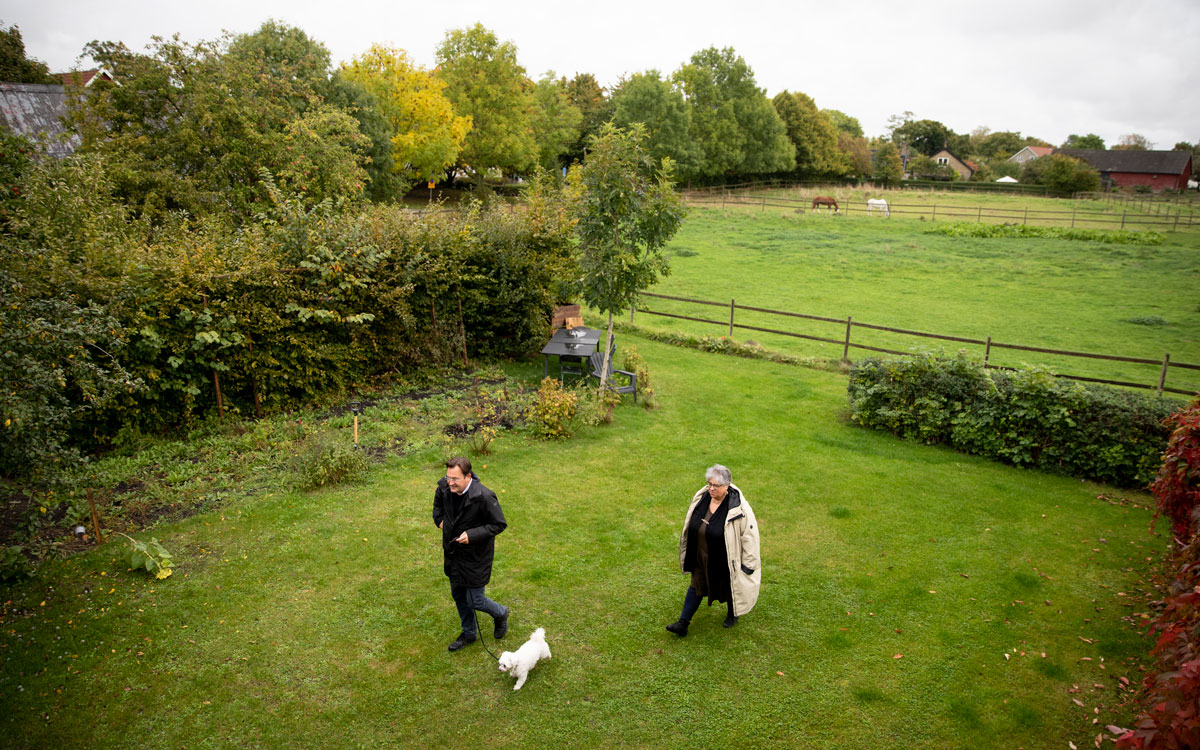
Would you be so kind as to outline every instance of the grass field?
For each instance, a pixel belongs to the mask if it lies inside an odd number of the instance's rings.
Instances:
[[[489,595],[514,609],[509,648],[543,625],[555,658],[539,666],[519,693],[478,645],[447,655],[457,624],[430,515],[432,490],[449,446],[420,447],[384,461],[365,484],[304,494],[266,486],[251,496],[232,492],[219,508],[153,530],[180,562],[173,577],[161,582],[125,570],[117,543],[45,565],[34,581],[4,589],[0,614],[0,745],[8,747],[538,747],[1055,748],[1089,745],[1104,725],[1129,722],[1123,677],[1136,685],[1149,641],[1135,628],[1150,613],[1144,580],[1164,550],[1165,539],[1148,535],[1149,500],[1077,480],[1032,473],[855,428],[845,422],[845,377],[835,373],[704,354],[621,335],[650,363],[662,408],[649,412],[625,403],[611,426],[585,429],[570,441],[544,444],[510,432],[475,467],[500,498],[508,518]],[[663,630],[677,616],[687,580],[677,569],[677,536],[686,504],[709,464],[728,464],[761,522],[764,580],[759,606],[730,631],[719,626],[725,612],[703,608],[683,641]],[[370,420],[386,418],[381,407],[364,415],[364,447],[382,439]],[[541,362],[508,365],[510,376],[533,383]],[[324,425],[349,440],[349,421],[341,415]],[[415,420],[425,410],[414,406],[393,418]]]
[[[649,309],[719,321],[725,325],[701,324],[640,314],[635,322],[655,329],[714,335],[726,335],[730,303],[829,317],[924,332],[1044,348],[1145,358],[1160,363],[1167,353],[1173,362],[1200,364],[1200,231],[1169,233],[1161,246],[1117,245],[1059,239],[961,238],[926,233],[930,223],[898,217],[892,219],[804,214],[745,208],[724,210],[695,209],[670,246],[672,272],[652,292],[719,302],[725,309],[646,299]],[[1157,385],[1161,366],[1075,358],[992,348],[990,362],[1008,367],[1035,363],[1069,374]],[[735,323],[842,340],[846,325],[738,311]],[[842,346],[734,329],[734,338],[755,340],[772,349],[807,356],[841,357]],[[901,351],[940,347],[953,352],[963,345],[854,328],[853,342]],[[1200,391],[1200,371],[1170,368],[1167,386]],[[937,200],[1050,201],[1020,197],[939,194]],[[982,359],[984,346],[965,345]],[[869,353],[851,349],[853,360]]]

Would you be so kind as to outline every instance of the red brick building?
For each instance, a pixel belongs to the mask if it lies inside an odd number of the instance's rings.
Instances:
[[[1147,186],[1154,192],[1169,190],[1185,190],[1192,173],[1192,153],[1185,151],[1110,150],[1057,149],[1054,153],[1067,155],[1086,162],[1100,173],[1102,183],[1107,187],[1115,188]]]

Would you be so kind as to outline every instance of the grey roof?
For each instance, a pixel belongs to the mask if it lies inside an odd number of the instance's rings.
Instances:
[[[1054,152],[1083,160],[1100,172],[1108,172],[1167,174],[1178,176],[1188,169],[1191,153],[1186,151],[1114,150],[1058,149]]]
[[[78,133],[67,131],[61,119],[67,114],[67,103],[64,87],[60,85],[9,83],[0,83],[0,114],[3,118],[3,124],[11,132],[40,140],[44,134],[47,153],[52,156],[61,157],[71,154],[80,144]]]

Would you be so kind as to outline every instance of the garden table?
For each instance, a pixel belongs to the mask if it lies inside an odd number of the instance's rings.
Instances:
[[[580,326],[572,329],[561,328],[555,331],[551,338],[541,351],[544,357],[544,376],[548,377],[548,362],[551,355],[559,358],[561,372],[564,357],[572,362],[586,360],[588,356],[596,350],[603,332],[597,329]]]

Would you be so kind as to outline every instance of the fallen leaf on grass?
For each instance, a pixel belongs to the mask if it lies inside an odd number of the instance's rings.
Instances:
[[[1074,698],[1073,697],[1072,702],[1081,707],[1085,707],[1085,704],[1081,701],[1078,699]]]
[[[899,659],[903,658],[903,654],[895,654],[893,657],[893,659]]]
[[[776,674],[780,676],[785,676],[783,672],[781,671],[777,671]]]

